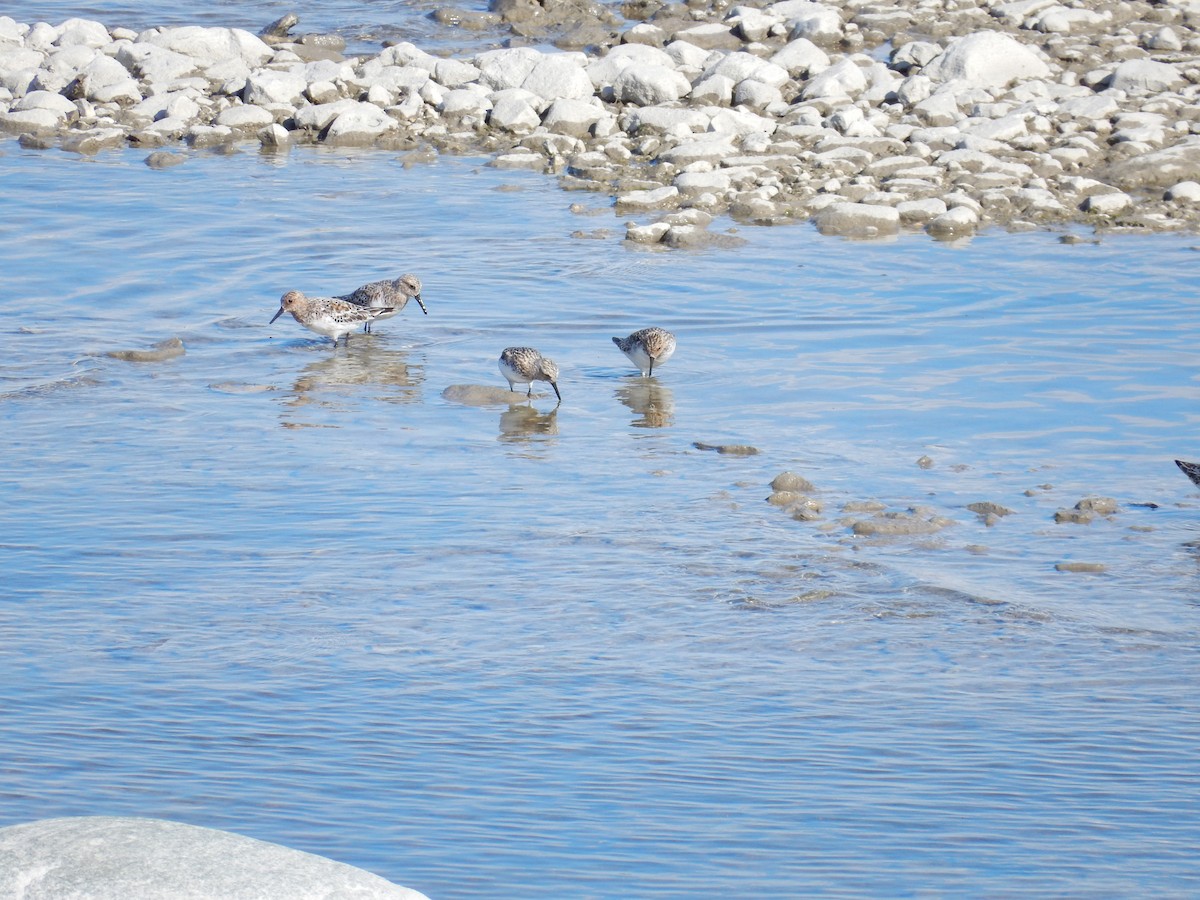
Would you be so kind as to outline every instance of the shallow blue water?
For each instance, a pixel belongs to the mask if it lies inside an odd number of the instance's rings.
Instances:
[[[987,233],[958,248],[914,236],[883,244],[824,239],[807,226],[740,230],[741,249],[668,254],[626,247],[606,197],[560,193],[551,180],[458,158],[406,168],[395,154],[295,149],[289,156],[193,154],[182,167],[151,171],[136,151],[85,157],[1,145],[0,428],[5,458],[0,487],[0,825],[65,814],[153,815],[217,827],[333,856],[435,897],[640,897],[965,894],[1192,895],[1200,888],[1197,662],[1200,497],[1170,460],[1199,456],[1196,239],[1132,234],[1068,247],[1053,233]],[[422,275],[428,318],[414,307],[336,351],[285,317],[268,326],[284,289],[329,295],[407,269]],[[494,357],[516,343],[534,344],[561,363],[564,404],[470,407],[442,398],[450,384],[503,385]],[[935,535],[869,539],[852,535],[841,507],[861,499],[927,507],[957,523]],[[608,338],[651,323],[673,329],[681,349],[652,383],[638,379]],[[811,478],[826,509],[817,523],[798,523],[762,501],[785,468]],[[1121,512],[1087,526],[1054,524],[1053,513],[1092,493],[1116,497]],[[188,348],[182,359],[139,365],[103,356],[177,335]],[[989,529],[965,505],[983,499],[1015,510]],[[741,458],[696,450],[693,442],[754,444],[760,454]],[[1105,563],[1102,574],[1056,572],[1058,562]],[[609,239],[571,238],[607,227]]]

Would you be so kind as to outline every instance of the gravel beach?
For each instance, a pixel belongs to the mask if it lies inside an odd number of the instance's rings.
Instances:
[[[436,57],[405,41],[371,56],[344,56],[340,37],[299,33],[299,17],[290,14],[256,35],[238,29],[189,26],[134,31],[77,18],[55,25],[0,19],[0,129],[29,146],[90,153],[113,147],[144,147],[153,168],[185,162],[188,150],[256,140],[269,153],[303,142],[375,147],[427,159],[429,152],[486,154],[495,167],[540,170],[558,177],[564,189],[610,194],[630,241],[686,248],[728,238],[707,230],[716,215],[761,225],[813,220],[822,232],[867,238],[920,229],[939,239],[958,239],[990,224],[1016,229],[1086,223],[1102,229],[1195,230],[1200,223],[1200,1],[1059,4],[1046,0],[995,3],[913,0],[884,4],[790,0],[764,5],[626,3],[619,16],[602,6],[497,0],[487,14],[442,8],[433,15],[476,43],[485,31],[508,46]]]

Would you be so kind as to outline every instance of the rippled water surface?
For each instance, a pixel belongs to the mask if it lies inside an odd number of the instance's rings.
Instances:
[[[136,151],[87,158],[0,145],[2,297],[0,531],[0,825],[65,814],[149,815],[219,827],[331,856],[442,898],[643,897],[968,894],[1193,895],[1199,890],[1198,495],[1171,460],[1200,456],[1195,239],[1130,235],[1065,246],[1054,233],[985,234],[957,248],[916,236],[878,244],[824,239],[806,226],[743,230],[744,248],[670,254],[627,248],[605,197],[562,193],[542,175],[497,172],[470,158],[406,167],[396,155],[297,149],[287,156],[195,154],[179,168],[150,170]],[[409,269],[423,277],[428,317],[414,307],[336,350],[286,317],[268,325],[286,288],[327,295]],[[471,406],[443,398],[448,385],[503,385],[494,360],[504,346],[529,343],[559,361],[564,401]],[[936,535],[856,537],[845,505],[870,500],[955,521]],[[638,378],[608,338],[651,323],[675,330],[680,350],[652,381]],[[822,518],[800,523],[764,501],[772,477],[789,468],[814,482]],[[1093,493],[1117,499],[1120,511],[1089,525],[1055,524],[1054,513]],[[188,352],[174,361],[135,364],[104,355],[179,336]],[[1014,510],[990,528],[965,506],[979,500]],[[753,457],[698,450],[693,443],[754,445]],[[1058,563],[1104,564],[1105,572],[1058,571]]]

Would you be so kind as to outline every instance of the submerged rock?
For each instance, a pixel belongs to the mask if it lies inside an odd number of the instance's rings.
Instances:
[[[153,362],[164,361],[185,355],[185,348],[181,338],[173,337],[153,345],[153,349],[145,350],[132,349],[109,351],[106,355],[112,358],[134,362]]]

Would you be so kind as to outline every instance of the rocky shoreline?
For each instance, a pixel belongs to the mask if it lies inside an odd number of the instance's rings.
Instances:
[[[0,128],[26,145],[85,153],[125,146],[148,148],[147,163],[161,167],[186,160],[182,150],[257,141],[269,153],[308,143],[375,147],[395,151],[487,154],[495,167],[529,169],[556,175],[565,189],[607,192],[627,222],[626,240],[680,247],[721,239],[707,230],[716,215],[761,225],[813,220],[823,232],[868,238],[921,228],[936,238],[956,239],[990,224],[1015,229],[1086,223],[1097,228],[1200,231],[1200,0],[1154,2],[902,0],[896,3],[794,1],[732,6],[717,0],[682,5],[636,0],[623,6],[624,20],[602,7],[551,0],[496,0],[490,13],[438,10],[438,21],[466,29],[504,32],[510,45],[557,34],[558,52],[518,45],[439,57],[402,42],[371,56],[343,56],[343,41],[327,35],[291,36],[298,19],[289,15],[257,35],[237,29],[188,26],[133,31],[82,19],[28,25],[0,16]]]

